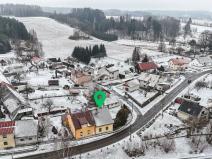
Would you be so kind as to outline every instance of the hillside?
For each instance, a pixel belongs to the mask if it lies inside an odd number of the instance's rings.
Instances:
[[[71,40],[70,41],[69,36],[73,34],[73,32],[74,28],[72,28],[67,25],[62,24],[52,19],[43,17],[27,17],[23,18],[17,18],[17,21],[18,20],[24,23],[24,24],[28,30],[33,29],[35,30],[38,36],[39,41],[42,43],[44,52],[46,57],[66,57],[71,55],[73,50],[75,46],[80,46],[85,47],[91,45],[100,44],[104,44],[106,48],[108,56],[113,57],[117,57],[117,55],[119,59],[123,59],[125,56],[130,57],[133,50],[133,47],[125,46],[111,42],[106,42],[92,37],[92,40],[77,40],[79,41]]]
[[[17,20],[3,17],[0,17],[0,54],[8,52],[11,49],[9,41],[11,38],[11,40],[14,39],[26,40],[30,37],[23,23],[18,22]]]

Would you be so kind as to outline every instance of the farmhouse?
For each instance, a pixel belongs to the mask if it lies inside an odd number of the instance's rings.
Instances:
[[[14,148],[15,146],[14,131],[15,122],[13,121],[3,121],[5,122],[0,122],[0,149]]]
[[[153,62],[140,62],[137,64],[137,68],[139,72],[151,72],[157,69],[159,67]]]
[[[182,58],[184,57],[180,58],[176,58],[169,60],[169,66],[172,70],[177,71],[185,70],[188,66],[190,62],[190,60],[186,58]]]
[[[80,139],[82,138],[91,136],[95,134],[95,122],[93,117],[90,111],[80,111],[82,112],[66,114],[64,121],[65,124],[69,129],[72,133],[75,138],[76,139]]]
[[[132,92],[135,91],[139,89],[140,85],[139,81],[136,79],[129,81],[124,84],[125,88],[125,92],[126,91]]]
[[[27,145],[36,144],[38,140],[37,139],[38,128],[38,124],[37,120],[18,120],[20,121],[16,121],[15,134],[15,141],[17,146],[22,145]]]
[[[101,109],[97,109],[92,111],[92,113],[95,123],[96,127],[95,128],[95,133],[98,134],[112,132],[113,130],[113,124],[114,122],[112,118],[108,109],[107,108],[103,108]]]
[[[185,100],[184,101],[180,106],[178,110],[177,115],[181,120],[186,121],[192,120],[196,122],[205,121],[207,121],[209,116],[209,110],[208,110],[204,107],[199,105],[199,103]]]
[[[81,71],[79,71],[73,70],[71,74],[71,80],[76,84],[80,85],[84,85],[92,81],[92,76]]]
[[[2,88],[4,88],[4,93],[2,99],[2,101],[6,110],[8,111],[11,119],[14,120],[20,120],[22,117],[27,116],[31,116],[33,113],[33,109],[32,109],[21,95],[10,87],[11,86],[6,85]]]

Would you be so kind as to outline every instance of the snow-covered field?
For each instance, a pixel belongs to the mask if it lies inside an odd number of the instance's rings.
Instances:
[[[76,41],[72,40],[69,40],[68,37],[73,34],[73,28],[70,27],[64,24],[62,24],[52,19],[43,17],[25,17],[23,18],[15,18],[18,20],[24,23],[28,30],[33,29],[37,32],[38,37],[39,41],[43,44],[43,47],[45,54],[46,57],[64,57],[64,58],[71,55],[73,50],[75,46],[87,46],[91,45],[104,43],[106,47],[108,56],[117,58],[122,59],[131,56],[133,49],[133,47],[126,46],[112,42],[107,42],[94,38],[91,40],[80,40]]]

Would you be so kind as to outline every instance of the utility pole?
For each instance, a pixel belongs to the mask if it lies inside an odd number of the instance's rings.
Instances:
[[[130,123],[130,143],[132,140],[132,123]],[[133,119],[133,113],[134,105],[132,101],[131,103],[131,108],[132,106],[131,111],[131,115]]]

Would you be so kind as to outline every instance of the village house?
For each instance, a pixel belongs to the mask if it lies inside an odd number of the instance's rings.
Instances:
[[[170,68],[175,71],[181,71],[187,69],[190,62],[190,60],[186,58],[182,58],[184,57],[180,58],[176,58],[169,60],[169,68]]]
[[[152,61],[150,62],[141,62],[137,63],[137,68],[138,72],[152,72],[158,68],[158,66]]]
[[[140,85],[139,81],[136,79],[129,81],[124,84],[125,88],[125,91],[130,92],[131,92],[135,91],[139,89]]]
[[[25,67],[23,66],[25,65],[19,64],[11,64],[13,65],[9,65],[4,68],[3,73],[5,75],[15,74],[20,73],[20,74],[23,73],[27,71]]]
[[[13,148],[15,147],[14,129],[15,123],[14,121],[3,121],[5,122],[0,122],[0,149],[4,149]]]
[[[111,108],[118,107],[122,106],[122,104],[119,99],[113,97],[109,97],[108,99],[107,97],[104,103],[104,106],[108,108]]]
[[[203,67],[212,66],[212,60],[211,56],[198,56],[197,58],[192,61],[190,65],[193,66],[199,67]]]
[[[182,120],[187,122],[190,121],[200,122],[204,121],[208,121],[209,115],[209,110],[204,107],[199,105],[199,103],[191,101],[184,100],[183,102],[178,109],[177,116]]]
[[[8,111],[9,115],[12,120],[20,120],[22,117],[27,116],[32,116],[33,112],[33,110],[22,96],[12,88],[8,85],[4,85],[1,89],[4,89],[4,93],[2,99],[2,101],[6,110]]]
[[[140,85],[141,88],[147,88],[145,89],[150,88],[156,88],[157,85],[161,77],[158,75],[146,73],[141,73],[141,76],[138,78]]]
[[[76,84],[80,85],[84,85],[91,82],[92,80],[92,76],[81,71],[73,70],[71,74],[71,80]]]
[[[119,70],[117,68],[113,67],[110,67],[105,69],[109,72],[110,78],[111,79],[118,79],[119,77]]]
[[[109,71],[107,71],[106,67],[102,67],[98,68],[97,72],[95,74],[95,80],[100,81],[109,80],[111,78],[110,75]]]
[[[112,132],[113,130],[113,126],[114,122],[112,118],[108,109],[104,107],[101,109],[97,109],[92,111],[92,113],[95,123],[96,127],[95,128],[95,133],[98,134]]]
[[[85,111],[83,111],[75,113],[66,114],[64,121],[64,123],[69,129],[72,133],[75,139],[79,139],[87,137],[94,135],[95,135],[95,122],[91,112],[87,110]]]
[[[18,120],[20,121],[16,121],[15,132],[15,140],[16,146],[24,145],[28,145],[35,144],[38,142],[38,135],[37,137],[38,131],[38,121],[36,120]]]

